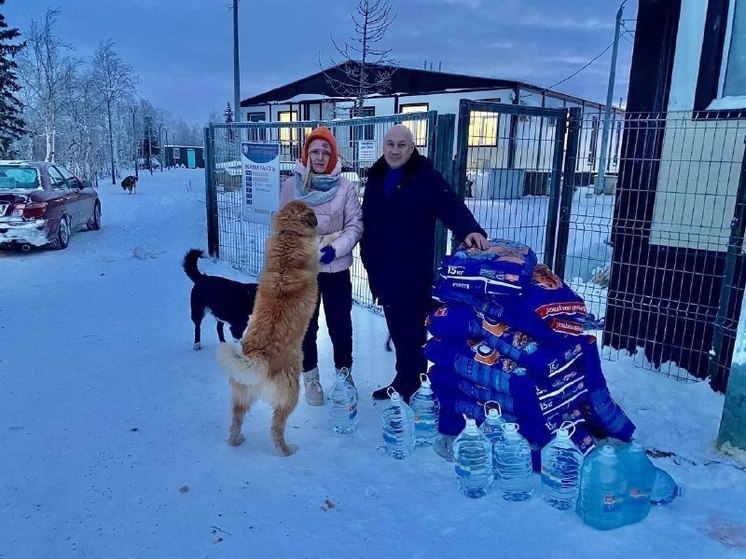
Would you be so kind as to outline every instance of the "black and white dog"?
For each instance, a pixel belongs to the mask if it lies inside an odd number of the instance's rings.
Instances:
[[[217,332],[220,342],[226,342],[223,331],[224,323],[228,323],[231,334],[235,340],[240,340],[247,326],[249,318],[253,310],[257,287],[257,283],[243,283],[216,276],[211,276],[200,272],[197,263],[199,258],[203,256],[203,251],[198,249],[190,249],[184,257],[183,268],[187,275],[194,283],[191,293],[190,301],[191,307],[191,318],[194,324],[194,350],[201,350],[201,323],[207,308],[217,320]]]
[[[121,181],[121,185],[123,190],[127,191],[131,194],[136,191],[136,185],[138,177],[130,175],[126,177]]]

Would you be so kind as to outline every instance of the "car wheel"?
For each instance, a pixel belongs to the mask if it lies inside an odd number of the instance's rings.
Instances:
[[[66,215],[61,218],[59,229],[58,230],[57,239],[53,241],[50,245],[53,249],[62,250],[68,247],[71,234],[70,224],[70,220]]]
[[[89,230],[100,230],[101,226],[101,205],[97,202],[95,205],[93,214],[88,222],[87,226]]]

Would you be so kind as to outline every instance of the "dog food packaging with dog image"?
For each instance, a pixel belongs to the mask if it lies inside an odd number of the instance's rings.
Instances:
[[[594,447],[594,438],[615,437],[623,441],[629,441],[636,427],[611,396],[604,378],[596,338],[584,329],[590,316],[583,300],[545,265],[536,263],[536,257],[529,247],[508,241],[491,240],[489,251],[461,249],[452,256],[444,258],[432,295],[444,304],[427,318],[427,326],[431,336],[424,348],[426,358],[433,363],[429,374],[433,390],[440,402],[439,433],[454,436],[464,429],[463,415],[484,421],[484,404],[491,400],[501,405],[504,421],[520,423],[521,432],[530,444],[534,469],[540,469],[540,452],[566,421],[573,425],[572,441],[585,457]]]
[[[451,255],[444,257],[440,270],[440,275],[446,288],[462,290],[479,295],[513,295],[520,292],[529,281],[537,262],[535,252],[527,245],[503,239],[489,239],[490,248],[484,251],[474,248],[460,248]]]

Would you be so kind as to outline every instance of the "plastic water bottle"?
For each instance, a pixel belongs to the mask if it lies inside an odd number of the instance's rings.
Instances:
[[[651,506],[650,497],[656,477],[656,469],[645,453],[643,446],[638,442],[634,440],[619,451],[619,458],[627,473],[628,489],[626,502],[624,506],[625,524],[632,524],[643,520],[648,516]]]
[[[662,469],[655,467],[656,475],[650,497],[651,505],[664,505],[669,503],[677,497],[684,497],[684,487],[676,483],[672,476]]]
[[[476,498],[484,496],[490,489],[493,479],[492,452],[492,445],[488,438],[478,428],[474,419],[466,418],[466,426],[455,440],[453,446],[455,469],[460,489],[467,497]]]
[[[490,401],[484,403],[485,413],[485,419],[480,427],[480,429],[490,441],[492,445],[493,467],[493,475],[496,480],[498,478],[497,459],[495,449],[497,442],[503,439],[503,426],[506,422],[502,419],[500,406],[498,402]],[[487,405],[491,403],[498,407],[491,407],[487,410]]]
[[[574,429],[574,424],[565,421],[558,430],[555,437],[541,450],[541,478],[543,499],[551,506],[560,510],[566,510],[574,507],[578,496],[580,468],[584,457],[570,437],[571,433],[570,429]]]
[[[530,445],[518,431],[519,425],[515,423],[504,423],[503,428],[503,439],[496,444],[495,449],[498,472],[498,485],[504,499],[510,501],[520,501],[529,499],[533,491],[532,466]]]
[[[352,433],[356,428],[358,418],[357,415],[357,409],[358,395],[356,387],[346,380],[349,375],[349,369],[343,368],[337,374],[336,380],[330,392],[328,397],[330,404],[330,420],[332,429],[335,433],[342,434]]]
[[[409,456],[413,451],[416,443],[415,438],[414,413],[410,407],[403,401],[399,393],[390,387],[388,393],[390,400],[389,404],[385,407],[382,413],[382,432],[385,449],[388,454],[397,459],[403,459]]]
[[[627,492],[627,474],[612,445],[605,445],[600,449],[593,451],[585,460],[581,468],[580,489],[577,511],[585,523],[600,530],[607,530],[619,527],[625,523],[624,510],[624,502]]]
[[[410,406],[414,413],[415,436],[416,446],[433,446],[438,433],[438,420],[440,405],[432,390],[429,379],[426,374],[421,374],[421,386],[410,399]]]

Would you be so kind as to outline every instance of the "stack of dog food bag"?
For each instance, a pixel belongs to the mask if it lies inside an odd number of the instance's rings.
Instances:
[[[458,435],[464,427],[464,414],[480,422],[484,420],[485,402],[499,402],[505,420],[519,424],[521,433],[531,444],[534,469],[540,469],[540,451],[564,421],[571,421],[576,427],[572,439],[585,456],[594,448],[593,439],[611,436],[624,441],[630,440],[635,427],[611,397],[602,372],[596,338],[584,333],[583,322],[588,312],[582,299],[543,264],[537,264],[536,254],[528,246],[508,240],[492,239],[488,251],[461,248],[443,260],[433,296],[443,304],[428,317],[428,327],[431,337],[424,348],[426,356],[433,364],[429,371],[432,387],[440,402],[439,431],[447,435]]]

